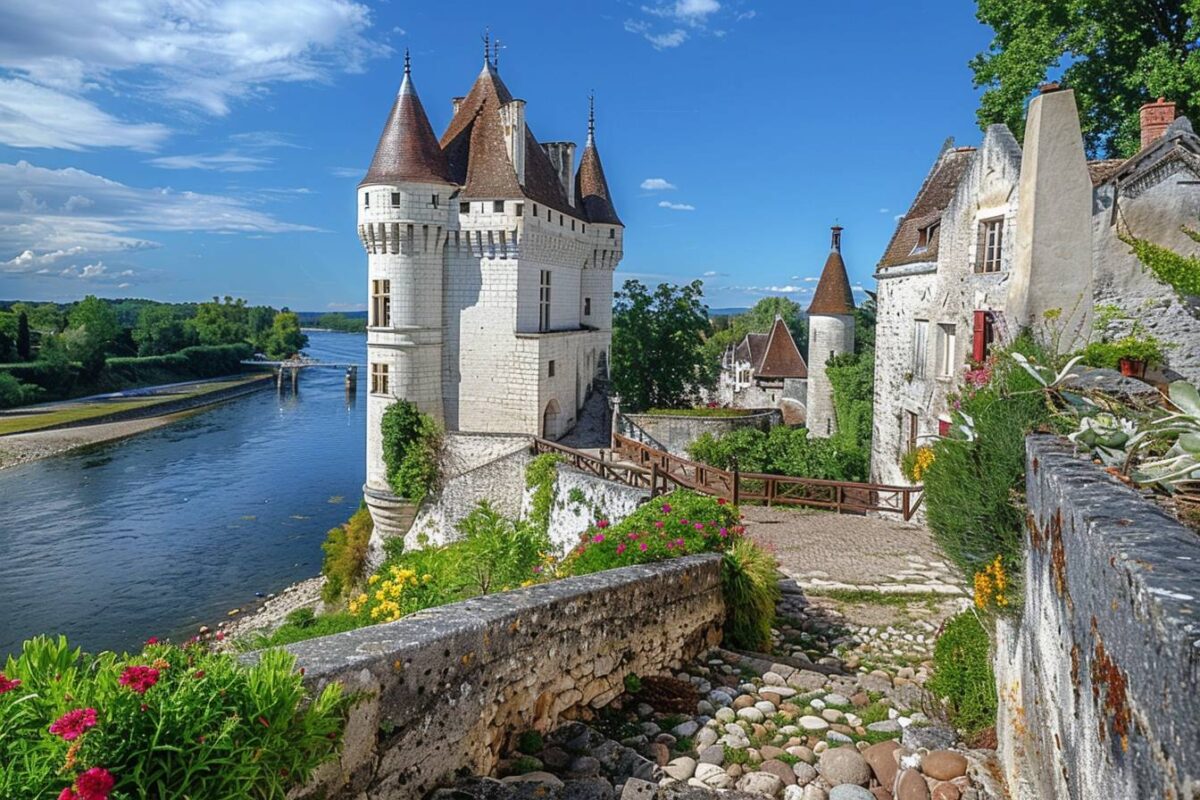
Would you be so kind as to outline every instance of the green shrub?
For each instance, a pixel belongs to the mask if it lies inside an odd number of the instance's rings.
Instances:
[[[463,597],[467,597],[515,588],[530,580],[552,546],[545,530],[523,522],[513,522],[494,510],[484,500],[456,526],[463,538],[446,548],[457,565],[453,568],[463,582],[459,591]]]
[[[254,635],[238,640],[237,648],[242,651],[261,650],[285,645],[355,629],[362,627],[364,623],[357,617],[345,612],[338,612],[318,615],[310,609],[298,609],[287,616],[284,624],[270,633]]]
[[[863,481],[867,475],[868,453],[857,446],[848,445],[845,438],[810,437],[808,429],[777,426],[766,432],[753,428],[738,429],[718,438],[708,433],[702,435],[687,448],[689,456],[696,461],[729,470],[736,463],[743,473],[765,473],[833,480]]]
[[[322,597],[327,602],[335,602],[343,597],[362,575],[373,525],[369,511],[363,503],[348,522],[329,531],[322,547],[324,554],[322,573],[327,578],[322,588]]]
[[[15,377],[11,373],[0,372],[0,408],[14,407],[35,402],[44,390],[37,386],[25,383]]]
[[[420,411],[411,401],[400,399],[385,409],[381,422],[382,448],[389,486],[396,495],[413,503],[419,503],[430,492],[436,489],[439,481],[442,432],[436,420]]]
[[[997,704],[995,682],[989,655],[989,637],[978,617],[972,611],[965,611],[948,620],[934,647],[934,671],[925,688],[946,702],[953,723],[970,737],[995,724]]]
[[[84,655],[65,640],[40,637],[25,642],[20,657],[8,659],[0,681],[0,795],[17,800],[75,796],[63,790],[110,785],[103,793],[80,795],[98,797],[110,791],[113,798],[284,798],[289,788],[304,783],[320,763],[337,754],[345,705],[339,684],[330,684],[315,698],[307,694],[293,657],[283,651],[267,651],[255,666],[242,665],[235,656],[209,653],[199,646],[148,645],[141,653]]]
[[[652,408],[639,413],[654,416],[679,416],[713,418],[734,418],[746,416],[752,413],[753,410],[736,408],[708,407],[674,408]]]
[[[775,557],[748,539],[739,539],[725,552],[722,567],[722,586],[726,607],[725,630],[728,642],[738,648],[763,652],[768,652],[771,642],[771,629],[775,616],[775,606],[780,597],[778,566]]]
[[[562,459],[557,453],[544,453],[533,458],[526,468],[525,476],[527,489],[531,490],[531,508],[529,516],[529,523],[544,531],[549,531],[550,519],[556,497],[557,466]],[[581,491],[579,499],[583,500]],[[580,491],[576,488],[571,492]]]
[[[642,688],[642,682],[639,676],[634,673],[627,673],[623,680],[625,691],[632,695],[640,692]]]
[[[544,741],[542,736],[538,731],[530,730],[522,733],[518,738],[517,748],[519,752],[528,755],[534,755],[540,752],[544,749]]]
[[[1154,336],[1138,336],[1130,335],[1114,341],[1095,341],[1088,344],[1082,352],[1084,363],[1089,366],[1113,369],[1118,369],[1122,358],[1142,361],[1149,365],[1161,364],[1165,357],[1163,345]]]
[[[967,438],[959,428],[933,444],[934,459],[923,475],[927,522],[943,552],[970,578],[1000,554],[1006,568],[1015,573],[1020,563],[1023,544],[1025,449],[1026,434],[1052,423],[1055,417],[1039,384],[1004,351],[996,356],[987,371],[980,370],[979,386],[964,388],[956,421],[973,420],[973,438]],[[1021,338],[1012,348],[1040,364],[1055,363],[1053,358],[1027,338]]]

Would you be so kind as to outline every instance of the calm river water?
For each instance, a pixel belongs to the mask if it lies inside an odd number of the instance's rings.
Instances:
[[[328,529],[346,520],[358,506],[364,477],[365,376],[361,368],[358,401],[346,402],[343,373],[336,370],[305,370],[298,397],[267,390],[205,410],[182,421],[121,441],[0,471],[0,662],[28,636],[41,632],[66,634],[73,644],[92,650],[136,647],[150,635],[180,637],[194,633],[197,625],[223,620],[228,610],[254,601],[255,592],[270,593],[318,573],[322,555],[320,545]],[[365,335],[310,332],[309,356],[329,361],[365,364]]]

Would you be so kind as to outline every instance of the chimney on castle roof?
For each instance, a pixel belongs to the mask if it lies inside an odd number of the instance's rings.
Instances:
[[[831,250],[836,251],[840,253],[841,241],[841,235],[844,227],[837,225],[831,227]]]
[[[1176,116],[1176,104],[1161,97],[1154,102],[1143,105],[1140,110],[1141,145],[1143,149],[1161,138]]]

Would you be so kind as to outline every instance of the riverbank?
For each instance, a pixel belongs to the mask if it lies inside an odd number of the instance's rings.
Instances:
[[[325,578],[319,575],[290,585],[277,594],[269,595],[260,603],[231,610],[229,619],[212,626],[201,626],[201,629],[219,630],[224,635],[218,649],[235,650],[234,642],[253,635],[270,633],[284,623],[288,615],[303,608],[310,608],[319,613],[322,604],[321,591]]]
[[[5,431],[0,437],[0,469],[61,454],[79,448],[118,440],[170,424],[201,409],[261,390],[274,384],[272,374],[264,373],[139,390],[138,398],[122,399],[112,397],[66,401],[7,411],[0,419]]]

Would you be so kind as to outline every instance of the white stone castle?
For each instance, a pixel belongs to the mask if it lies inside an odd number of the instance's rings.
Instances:
[[[378,521],[397,506],[387,486],[379,424],[385,409],[399,398],[409,399],[452,431],[523,433],[557,439],[572,428],[597,378],[605,375],[611,342],[613,272],[622,257],[623,227],[611,201],[594,136],[594,114],[589,115],[587,140],[576,171],[574,142],[538,142],[525,121],[525,101],[512,97],[486,47],[483,67],[467,95],[453,100],[454,114],[439,142],[413,86],[407,54],[403,80],[367,173],[357,189],[358,233],[368,254],[368,326],[367,501]]]

